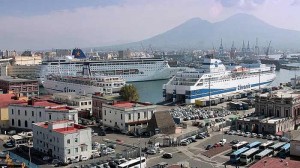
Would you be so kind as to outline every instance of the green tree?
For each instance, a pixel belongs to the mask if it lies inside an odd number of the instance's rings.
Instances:
[[[137,90],[135,86],[131,84],[126,84],[128,85],[123,86],[120,91],[120,95],[122,98],[123,99],[126,101],[137,101],[139,100],[139,96]]]

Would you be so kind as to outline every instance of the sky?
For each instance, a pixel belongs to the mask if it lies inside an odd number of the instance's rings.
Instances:
[[[253,15],[266,22],[274,26],[282,28],[300,31],[300,0],[0,0],[0,49],[17,50],[23,50],[27,49],[32,50],[40,49],[86,47],[96,47],[133,42],[149,38],[173,28],[190,19],[196,17],[213,22],[221,21],[237,13],[245,13]]]

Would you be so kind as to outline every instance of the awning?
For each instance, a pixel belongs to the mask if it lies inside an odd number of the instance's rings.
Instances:
[[[275,134],[277,136],[283,136],[284,131],[283,133],[283,131],[280,131]]]

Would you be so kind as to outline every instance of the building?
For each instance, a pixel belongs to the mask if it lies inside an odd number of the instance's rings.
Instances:
[[[255,114],[251,117],[249,117],[237,120],[237,129],[240,130],[252,132],[276,134],[295,129],[299,126],[300,122],[300,92],[293,90],[278,90],[278,91],[270,93],[261,94],[255,98]]]
[[[128,48],[127,50],[122,50],[118,51],[118,58],[120,59],[124,59],[132,57],[131,56],[131,52]]]
[[[264,158],[253,164],[248,168],[281,168],[285,167],[292,168],[299,168],[300,162],[295,160],[282,159],[278,158],[270,157],[264,157]]]
[[[8,58],[6,59],[0,59],[0,76],[7,76],[7,69],[8,65],[10,65],[13,59],[12,58]]]
[[[30,65],[41,64],[42,60],[42,59],[41,55],[25,55],[21,56],[15,56],[14,59],[14,64],[17,65]],[[25,53],[24,51],[23,55]]]
[[[53,100],[56,101],[67,104],[69,106],[71,106],[79,111],[89,111],[91,114],[92,110],[92,97],[86,96],[77,95],[75,92],[71,92],[67,93],[54,93],[53,96]]]
[[[24,102],[26,100],[20,100],[16,99],[15,95],[13,94],[0,94],[0,123],[0,127],[1,129],[5,128],[4,129],[9,127],[9,119],[8,106],[11,104],[16,104]]]
[[[79,161],[84,157],[90,158],[92,154],[92,139],[91,128],[76,124],[74,121],[64,120],[59,120],[55,121],[49,121],[34,123],[32,128],[33,134],[33,148],[48,155],[58,159],[63,162],[66,163],[70,162],[71,160],[75,160]]]
[[[110,104],[114,102],[115,101],[121,100],[120,96],[118,95],[106,95],[102,93],[99,92],[92,95],[92,116],[98,119],[102,119],[102,105],[105,104]]]
[[[36,79],[38,77],[41,70],[41,66],[39,65],[8,65],[7,68],[7,76],[13,76],[23,78],[32,79]]]
[[[295,157],[299,157],[300,155],[300,134],[299,136],[300,131],[298,130],[297,129],[298,134],[299,135],[291,139],[290,144],[291,144],[290,149],[290,155]]]
[[[39,85],[37,80],[32,80],[19,78],[15,77],[5,76],[1,76],[0,79],[0,89],[2,89],[4,93],[12,93],[19,97],[23,97],[23,96],[27,97],[37,95],[39,95]]]
[[[157,112],[153,114],[149,122],[147,130],[148,130],[149,133],[150,131],[150,135],[159,134],[157,133],[164,134],[174,134],[176,129],[176,126],[174,121],[170,113],[166,111],[160,111],[162,112]]]
[[[35,100],[31,99],[26,102],[15,104],[9,105],[9,111],[10,127],[22,129],[32,129],[32,123],[40,122],[45,121],[49,121],[66,119],[76,122],[74,123],[78,123],[78,111],[64,104],[57,103],[49,100]]]
[[[116,129],[121,130],[135,132],[139,130],[141,131],[147,127],[148,123],[152,116],[156,111],[156,105],[148,104],[149,103],[131,102],[114,102],[111,104],[102,104],[102,119],[103,125]]]

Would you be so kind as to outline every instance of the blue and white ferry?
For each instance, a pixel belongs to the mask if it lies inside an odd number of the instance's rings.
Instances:
[[[264,64],[259,63],[255,64],[248,64],[232,67],[227,70],[224,64],[220,60],[207,57],[209,58],[204,59],[201,69],[179,72],[173,77],[167,83],[163,85],[163,95],[166,101],[170,100],[174,102],[184,102],[188,104],[193,103],[198,99],[206,99],[210,97],[222,97],[227,94],[230,94],[247,90],[263,88],[272,83],[276,77],[275,70],[275,66],[268,66]]]

